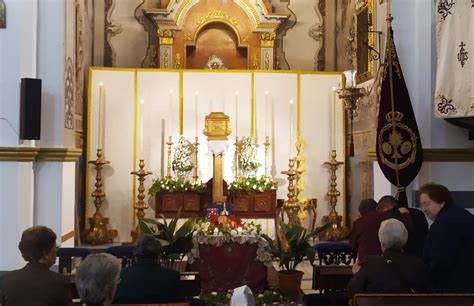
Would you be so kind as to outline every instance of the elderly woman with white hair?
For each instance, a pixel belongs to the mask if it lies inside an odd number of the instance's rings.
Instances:
[[[347,286],[347,293],[351,296],[356,293],[373,293],[377,292],[394,293],[427,292],[431,291],[431,286],[427,270],[421,259],[402,253],[408,237],[408,233],[406,228],[403,223],[395,219],[389,219],[382,222],[378,234],[383,254],[381,255],[368,256],[362,263],[354,265],[353,270],[355,274]]]
[[[120,279],[121,265],[119,260],[114,255],[103,253],[91,254],[79,265],[75,277],[75,282],[77,290],[82,302],[83,302],[88,306],[106,306],[111,305]]]

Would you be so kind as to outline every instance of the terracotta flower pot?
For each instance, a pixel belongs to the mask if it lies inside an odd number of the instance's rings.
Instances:
[[[280,289],[287,292],[291,297],[297,297],[300,291],[302,279],[304,272],[297,270],[293,270],[285,271],[287,270],[283,271],[278,271],[278,274]]]

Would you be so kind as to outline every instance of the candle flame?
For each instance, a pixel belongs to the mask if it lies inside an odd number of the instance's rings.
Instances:
[[[265,92],[265,95],[268,95],[269,93],[269,91],[267,89]]]
[[[293,99],[290,99],[289,103],[292,105],[294,103]]]
[[[235,92],[236,97],[239,93],[238,91],[235,91]]]
[[[173,89],[170,89],[169,92],[171,94],[173,94]]]
[[[197,97],[198,93],[198,92],[197,89],[194,93]]]
[[[143,106],[144,102],[144,99],[141,99],[140,101],[140,105],[141,103]]]
[[[334,91],[337,91],[337,88],[335,86],[331,89]]]
[[[99,85],[101,88],[103,86],[103,82],[100,82]]]

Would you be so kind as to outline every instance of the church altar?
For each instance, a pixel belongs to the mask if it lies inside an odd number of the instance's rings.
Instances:
[[[288,169],[288,159],[297,157],[299,170],[302,174],[298,183],[298,190],[302,198],[319,198],[317,212],[319,217],[329,214],[330,204],[324,205],[330,181],[330,173],[324,163],[330,159],[331,149],[336,149],[340,161],[345,156],[344,106],[332,89],[339,86],[340,74],[292,71],[210,70],[112,69],[96,67],[90,71],[87,159],[92,161],[98,148],[103,150],[103,158],[110,162],[103,167],[102,176],[105,196],[101,211],[103,215],[110,219],[110,228],[118,229],[118,241],[130,241],[130,231],[137,223],[134,206],[137,201],[137,179],[129,173],[138,171],[138,160],[143,158],[145,170],[154,173],[144,181],[144,201],[151,208],[145,211],[145,217],[153,217],[157,212],[157,199],[146,194],[153,181],[170,175],[168,159],[172,158],[179,137],[198,142],[198,181],[205,182],[212,178],[213,156],[209,142],[203,135],[205,116],[212,112],[220,112],[229,116],[231,133],[227,141],[221,141],[222,155],[223,179],[228,182],[235,181],[234,160],[234,138],[251,137],[257,145],[256,161],[261,165],[255,174],[258,178],[266,174],[279,184],[274,197],[281,199],[287,198],[288,188],[287,176],[280,173]],[[86,194],[90,195],[94,188],[94,168],[86,167]],[[341,193],[335,209],[344,217],[345,187],[340,187]],[[344,186],[345,169],[343,165],[337,172],[337,186]],[[268,212],[267,219],[272,213],[265,201],[257,200],[257,208]],[[92,216],[91,197],[86,197],[86,217]],[[189,211],[197,210],[197,199],[186,203]],[[270,236],[273,227],[266,224],[262,227]],[[246,209],[236,197],[237,211]],[[269,143],[267,155],[264,149],[267,138]],[[274,202],[273,194],[269,201]]]
[[[245,285],[249,286],[253,292],[257,292],[262,291],[268,288],[267,277],[268,269],[271,265],[271,257],[269,253],[264,250],[265,242],[264,240],[255,236],[236,236],[232,237],[220,235],[214,236],[196,236],[193,238],[195,245],[188,257],[187,271],[199,272],[201,281],[201,285],[203,293],[218,292],[225,292],[230,289]]]

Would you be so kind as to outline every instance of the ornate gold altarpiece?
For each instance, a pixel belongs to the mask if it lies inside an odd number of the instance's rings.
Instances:
[[[174,68],[199,69],[206,68],[209,61],[214,56],[220,59],[223,63],[225,68],[234,69],[263,69],[268,70],[274,68],[274,44],[277,30],[281,23],[287,19],[288,15],[275,14],[271,10],[271,2],[242,0],[236,1],[212,0],[203,1],[195,0],[168,1],[166,6],[162,3],[163,7],[143,9],[143,13],[155,24],[159,51],[155,58],[155,67],[164,68]]]

